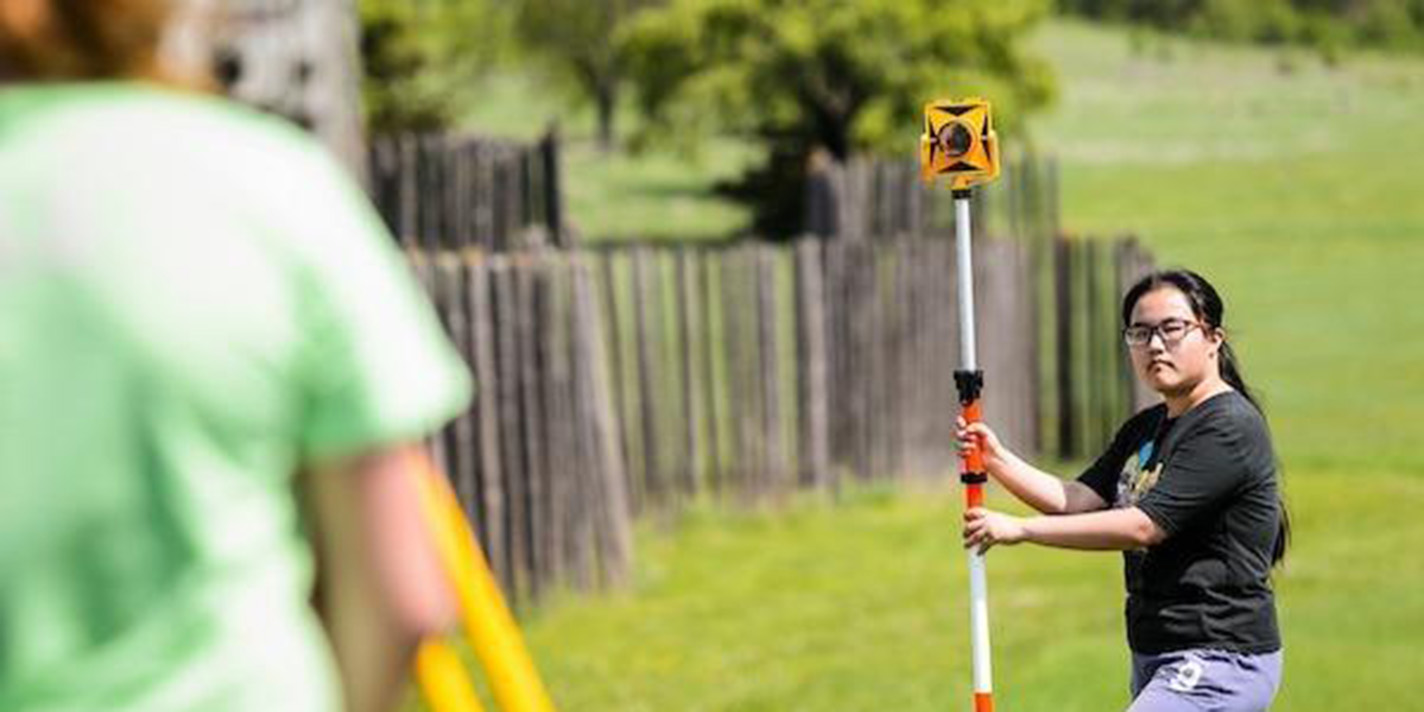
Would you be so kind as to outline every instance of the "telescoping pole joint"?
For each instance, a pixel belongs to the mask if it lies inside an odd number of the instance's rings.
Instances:
[[[980,370],[955,370],[954,377],[964,417],[967,423],[976,423],[982,421],[981,395],[984,387],[984,372]],[[962,461],[960,479],[963,484],[985,484],[988,479],[981,452],[976,449],[965,456]]]

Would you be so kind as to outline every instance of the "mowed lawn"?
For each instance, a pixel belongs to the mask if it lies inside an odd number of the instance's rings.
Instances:
[[[526,622],[529,640],[552,692],[565,710],[655,711],[666,710],[937,710],[970,709],[965,560],[956,540],[959,500],[948,491],[906,494],[860,493],[835,506],[808,501],[776,515],[700,511],[673,533],[643,531],[637,580],[627,593],[549,605]],[[1424,540],[1424,478],[1354,470],[1346,472],[1313,471],[1291,483],[1298,520],[1295,555],[1280,576],[1281,613],[1289,645],[1283,710],[1418,710],[1419,641],[1424,632],[1424,561],[1404,543]],[[998,708],[1012,712],[1103,711],[1127,706],[1127,656],[1122,636],[1120,566],[1117,554],[1078,554],[1019,547],[989,553],[991,615]]]
[[[1279,710],[1424,710],[1418,695],[1424,634],[1424,452],[1424,144],[1424,61],[1358,56],[1331,70],[1304,55],[1180,42],[1135,55],[1125,32],[1054,23],[1038,37],[1039,48],[1059,64],[1062,96],[1056,111],[1035,123],[1033,140],[1062,157],[1065,225],[1086,234],[1137,233],[1168,263],[1189,265],[1209,275],[1228,300],[1228,320],[1250,379],[1263,394],[1285,465],[1286,489],[1297,527],[1293,553],[1277,577],[1288,664]],[[697,509],[676,525],[640,531],[636,579],[621,593],[553,601],[525,616],[528,639],[551,691],[565,710],[967,710],[969,680],[965,566],[958,544],[958,492],[947,484],[916,492],[855,491],[835,505],[807,498],[778,513],[738,513],[712,506]],[[1127,701],[1120,565],[1117,556],[1018,548],[994,551],[989,558],[997,699],[1008,712],[1121,709]],[[639,210],[613,207],[617,216],[636,216]]]

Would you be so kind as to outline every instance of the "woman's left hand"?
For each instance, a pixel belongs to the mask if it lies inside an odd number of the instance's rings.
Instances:
[[[964,547],[968,549],[977,547],[981,555],[997,544],[1011,545],[1024,541],[1025,531],[1023,519],[981,508],[974,508],[966,511],[964,515],[965,523],[963,531]]]

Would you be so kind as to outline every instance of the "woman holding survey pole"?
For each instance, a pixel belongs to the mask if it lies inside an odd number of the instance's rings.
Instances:
[[[1043,516],[1020,518],[981,508],[966,511],[963,535],[966,548],[1029,542],[1068,549],[1124,551],[1126,588],[1126,630],[1132,654],[1132,712],[1211,709],[1243,712],[1268,709],[1280,685],[1283,656],[1269,572],[1284,554],[1290,528],[1279,493],[1276,460],[1264,416],[1244,382],[1224,330],[1222,300],[1206,279],[1186,269],[1148,274],[1128,291],[1122,306],[1123,334],[1137,376],[1165,401],[1137,414],[1123,425],[1106,451],[1077,480],[1064,480],[1034,468],[1006,449],[988,426],[959,424],[958,439],[961,450],[981,449],[989,476]]]

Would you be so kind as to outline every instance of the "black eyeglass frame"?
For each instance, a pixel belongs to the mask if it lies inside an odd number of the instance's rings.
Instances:
[[[1154,334],[1160,336],[1164,345],[1173,346],[1184,340],[1193,328],[1201,328],[1205,334],[1207,325],[1198,320],[1189,320],[1174,318],[1166,319],[1154,325],[1140,324],[1134,324],[1122,329],[1122,337],[1125,344],[1131,348],[1139,348],[1147,346],[1151,341]],[[1182,325],[1180,333],[1174,336],[1168,336],[1167,328],[1174,328],[1178,325]]]

